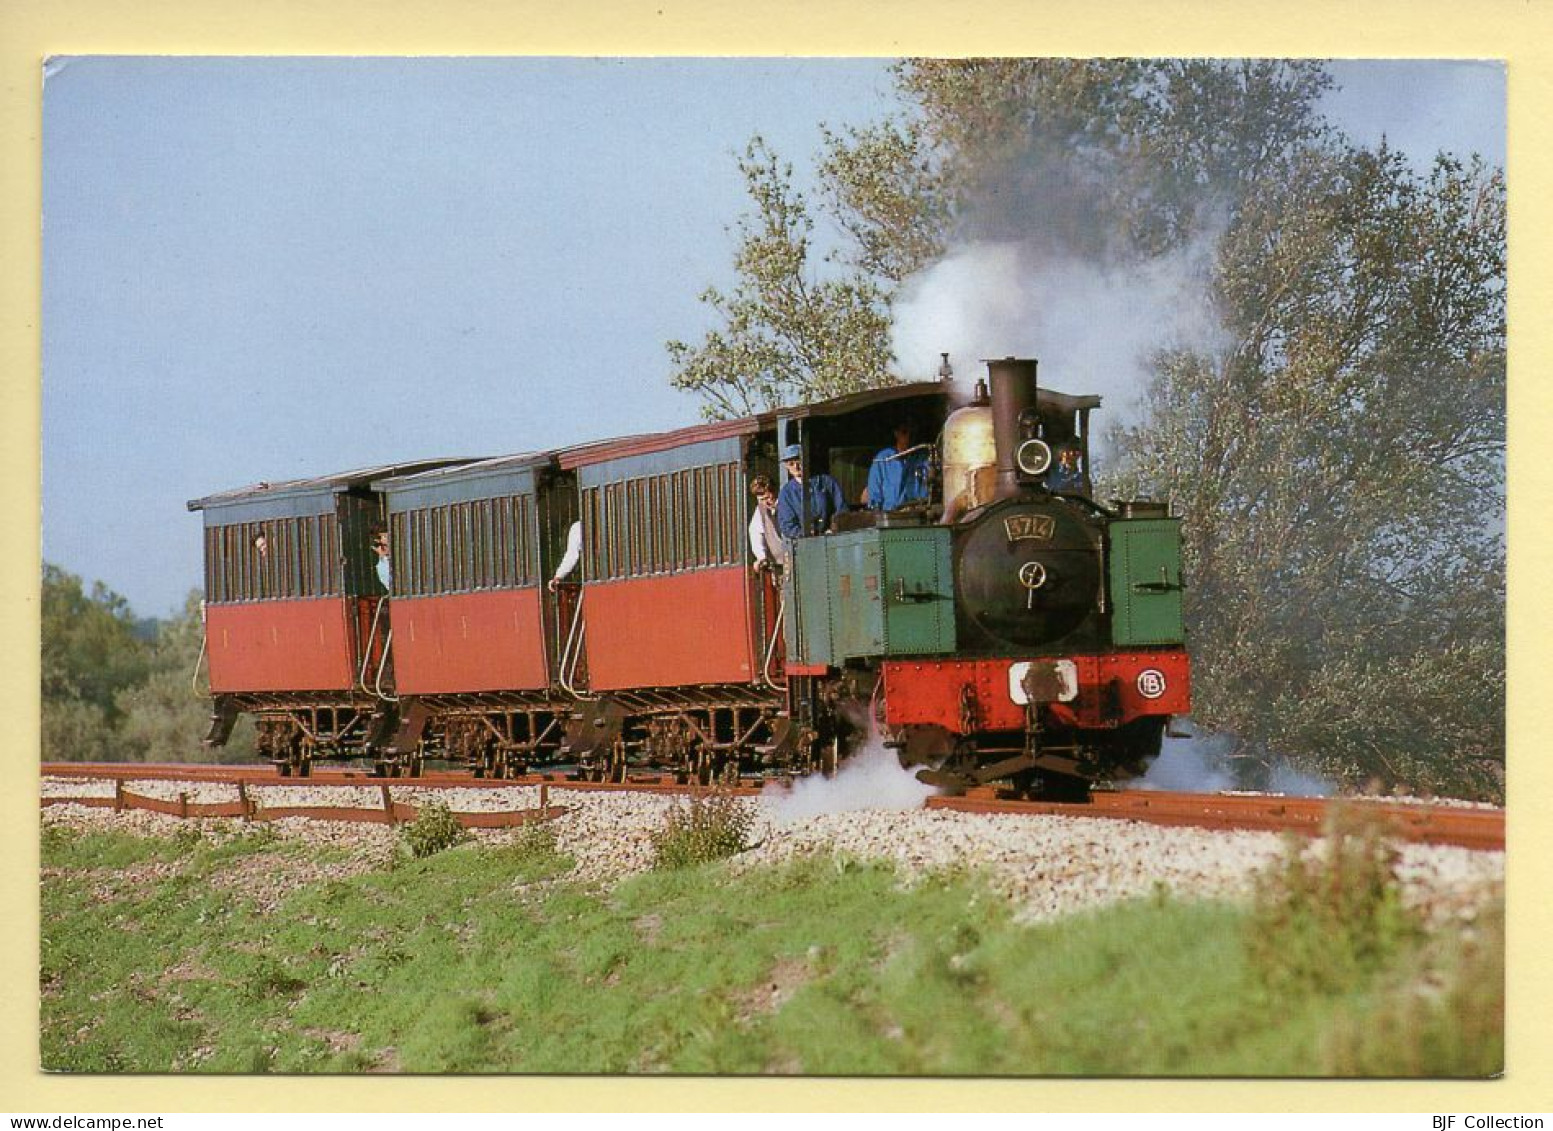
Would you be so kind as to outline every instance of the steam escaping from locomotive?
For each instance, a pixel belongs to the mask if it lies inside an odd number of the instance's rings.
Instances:
[[[1209,352],[1224,348],[1224,333],[1212,309],[1209,283],[1218,233],[1206,233],[1179,250],[1141,263],[1121,264],[1039,252],[1029,245],[1013,242],[979,242],[957,247],[906,283],[897,304],[891,342],[902,373],[915,377],[933,375],[945,350],[955,359],[960,383],[971,380],[971,359],[993,356],[1040,357],[1047,371],[1063,373],[1064,382],[1102,395],[1112,422],[1130,422],[1132,408],[1147,385],[1152,360],[1163,350],[1190,349]]]
[[[837,709],[848,728],[846,756],[836,774],[815,773],[792,781],[770,783],[762,792],[761,801],[777,824],[789,824],[819,815],[868,810],[907,811],[921,808],[927,798],[939,792],[935,787],[919,781],[912,770],[904,768],[898,751],[887,744],[868,703],[854,700],[842,703]]]
[[[820,815],[867,810],[915,810],[921,808],[927,798],[938,792],[936,788],[918,781],[913,771],[903,768],[895,750],[886,746],[876,727],[870,727],[865,737],[832,778],[817,774],[788,783],[771,783],[763,791],[760,799],[774,821],[784,825]]]
[[[1249,790],[1302,797],[1330,797],[1337,792],[1336,783],[1299,769],[1286,758],[1278,756],[1268,765],[1260,761],[1232,759],[1231,755],[1238,742],[1232,734],[1166,737],[1158,758],[1143,777],[1126,783],[1129,788],[1172,792],[1213,793],[1228,790]]]

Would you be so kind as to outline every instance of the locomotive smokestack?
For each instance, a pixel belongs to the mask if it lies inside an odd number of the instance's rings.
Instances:
[[[1007,498],[1017,493],[1020,485],[1019,470],[1016,457],[1020,445],[1027,435],[1027,424],[1034,420],[1037,407],[1037,360],[1009,358],[988,361],[997,467],[995,499]]]

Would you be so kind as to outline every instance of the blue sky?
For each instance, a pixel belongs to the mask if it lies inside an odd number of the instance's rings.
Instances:
[[[43,557],[124,594],[141,616],[170,613],[200,581],[199,520],[185,500],[240,485],[435,455],[494,455],[694,422],[699,402],[669,390],[666,339],[697,340],[710,324],[700,291],[731,282],[732,225],[746,205],[733,155],[758,131],[808,179],[822,124],[875,121],[892,106],[886,60],[259,60],[97,57],[53,60],[44,99]],[[1504,71],[1485,63],[1340,63],[1328,113],[1361,143],[1387,138],[1422,162],[1439,148],[1504,161]]]

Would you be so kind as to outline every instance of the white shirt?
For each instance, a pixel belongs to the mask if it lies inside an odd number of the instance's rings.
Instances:
[[[769,560],[781,565],[785,560],[785,548],[776,527],[775,514],[757,502],[748,530],[749,542],[752,554],[756,562]],[[775,546],[770,545],[774,539]]]
[[[582,550],[582,529],[580,521],[571,523],[568,531],[565,551],[562,559],[554,575],[554,580],[559,581],[574,571],[579,563]]]

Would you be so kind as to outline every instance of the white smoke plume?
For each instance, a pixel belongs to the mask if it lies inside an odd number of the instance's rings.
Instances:
[[[818,815],[863,810],[916,810],[938,790],[917,780],[913,771],[903,768],[895,751],[885,746],[876,731],[871,730],[867,741],[844,761],[834,778],[817,774],[789,783],[771,783],[762,791],[761,801],[777,824],[788,824]]]
[[[1155,760],[1143,778],[1126,783],[1128,788],[1189,793],[1215,793],[1235,788],[1235,777],[1228,767],[1226,756],[1234,742],[1218,737],[1167,738],[1163,742],[1160,756]]]
[[[1229,756],[1237,744],[1233,735],[1211,735],[1164,739],[1160,755],[1142,778],[1125,783],[1126,788],[1175,792],[1210,793],[1252,788],[1271,793],[1302,797],[1329,797],[1337,792],[1336,784],[1325,778],[1295,768],[1287,759],[1279,757],[1266,772],[1265,783],[1246,782],[1236,769],[1244,765],[1247,777],[1260,766],[1234,760]]]
[[[982,242],[963,245],[905,283],[896,304],[892,343],[902,376],[908,379],[932,377],[944,351],[949,351],[959,381],[968,385],[983,372],[980,360],[1010,356],[1039,358],[1041,385],[1076,394],[1096,393],[1105,398],[1105,417],[1112,422],[1134,420],[1134,406],[1145,387],[1151,358],[1160,350],[1184,348],[1211,351],[1222,347],[1224,334],[1209,302],[1211,269],[1220,231],[1211,229],[1178,251],[1138,263],[1086,260],[1015,242]]]

